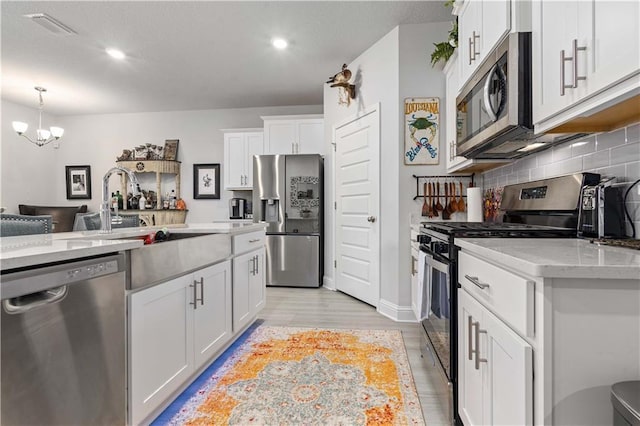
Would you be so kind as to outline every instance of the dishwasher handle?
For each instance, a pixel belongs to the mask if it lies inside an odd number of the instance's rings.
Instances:
[[[66,296],[68,293],[68,288],[66,284],[62,286],[53,288],[13,298],[3,300],[2,302],[3,308],[6,313],[11,315],[18,314],[22,314],[45,305],[53,304],[61,302]]]

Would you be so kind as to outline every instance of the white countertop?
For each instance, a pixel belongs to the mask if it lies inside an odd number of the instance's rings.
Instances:
[[[118,239],[145,235],[156,232],[161,229],[166,228],[172,233],[215,233],[236,234],[264,230],[267,224],[239,222],[214,222],[203,223],[133,228],[122,228],[114,230],[111,234],[102,234],[98,231],[90,231],[44,234],[24,236],[4,237],[0,239],[0,270],[6,270],[39,265],[47,263],[73,260],[77,258],[98,255],[113,252],[133,249],[143,246],[143,240],[127,239]]]
[[[456,238],[456,245],[473,254],[491,261],[499,263],[528,275],[536,277],[576,278],[599,279],[640,279],[640,251],[626,248],[593,244],[583,239],[550,239],[510,238]]]

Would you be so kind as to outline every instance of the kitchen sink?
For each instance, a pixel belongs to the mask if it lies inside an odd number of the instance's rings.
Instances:
[[[131,278],[129,282],[129,288],[135,290],[155,285],[229,258],[231,254],[231,236],[227,234],[195,233],[169,233],[168,240],[143,246],[129,251],[129,260],[131,268]],[[125,237],[127,239],[137,239],[143,236]]]

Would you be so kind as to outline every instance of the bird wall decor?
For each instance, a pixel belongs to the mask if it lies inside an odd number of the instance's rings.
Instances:
[[[353,73],[347,68],[347,64],[342,64],[342,70],[330,78],[326,83],[331,85],[330,87],[339,87],[339,104],[349,106],[351,99],[355,99],[356,93],[356,87],[354,84],[350,84],[349,81]]]

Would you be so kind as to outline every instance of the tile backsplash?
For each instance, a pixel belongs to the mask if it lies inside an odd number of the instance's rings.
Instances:
[[[572,141],[520,159],[508,165],[486,172],[482,176],[484,189],[499,188],[506,185],[581,172],[591,172],[598,173],[604,176],[616,176],[618,182],[632,183],[640,178],[640,122],[611,132],[589,135],[581,139]],[[635,225],[636,231],[636,238],[640,238],[640,195],[638,195],[638,184],[629,193],[626,206]],[[631,236],[631,227],[627,222],[627,234]],[[623,193],[627,190],[628,186],[624,186]]]

